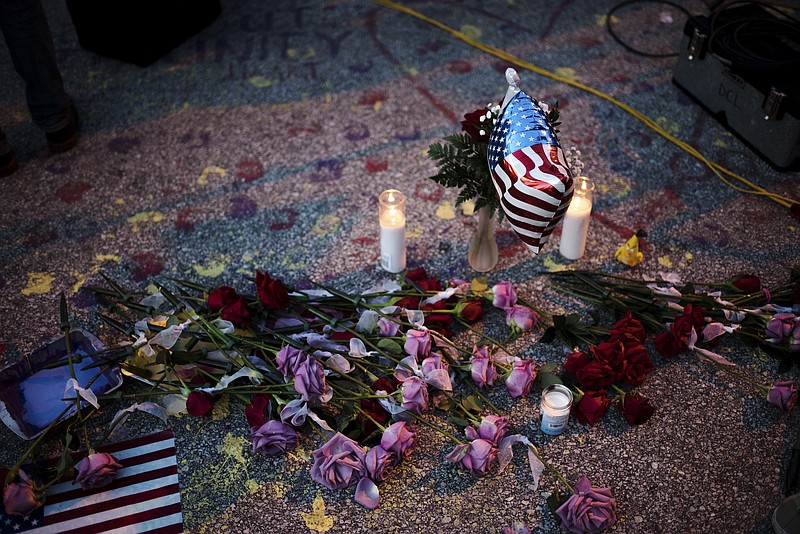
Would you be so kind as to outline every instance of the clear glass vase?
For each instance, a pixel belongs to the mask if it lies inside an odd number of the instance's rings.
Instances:
[[[478,210],[478,225],[475,233],[470,243],[468,251],[468,261],[473,270],[480,272],[486,272],[490,271],[497,265],[499,258],[498,247],[495,239],[493,218],[490,214],[490,210],[486,207],[483,207]]]

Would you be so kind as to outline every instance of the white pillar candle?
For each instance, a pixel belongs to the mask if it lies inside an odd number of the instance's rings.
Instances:
[[[557,435],[561,433],[566,429],[568,422],[573,398],[572,393],[567,387],[560,384],[555,384],[548,387],[542,392],[542,396],[540,404],[540,427],[543,432],[550,435]]]
[[[570,260],[577,260],[584,255],[590,217],[592,209],[592,192],[596,186],[591,180],[585,177],[577,177],[573,197],[564,217],[559,250],[562,256]]]
[[[406,225],[405,208],[405,197],[401,192],[395,189],[390,189],[381,193],[379,197],[379,214],[381,257],[380,262],[383,269],[392,273],[398,273],[406,269],[406,253],[405,230]]]

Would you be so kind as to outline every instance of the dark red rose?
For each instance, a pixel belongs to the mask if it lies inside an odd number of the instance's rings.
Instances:
[[[488,142],[490,133],[490,123],[486,122],[482,124],[481,117],[486,115],[486,109],[480,109],[466,114],[461,122],[462,127],[462,131],[467,133],[473,140],[480,142]]]
[[[632,425],[640,425],[650,419],[654,412],[654,408],[646,397],[637,392],[624,394],[620,399],[618,403],[619,408],[627,422]]]
[[[800,281],[796,283],[793,291],[790,297],[790,302],[793,304],[800,304]]]
[[[198,390],[194,390],[188,395],[186,404],[187,412],[191,415],[197,417],[206,417],[211,415],[214,405],[214,398],[210,393]]]
[[[605,363],[598,360],[592,360],[577,372],[576,375],[582,387],[588,390],[593,391],[604,389],[611,385],[615,379],[615,371]]]
[[[694,327],[699,334],[702,330],[705,325],[705,319],[706,309],[701,306],[696,306],[691,304],[687,304],[684,309],[684,316],[689,317],[691,320]]]
[[[385,425],[390,419],[390,414],[382,407],[377,399],[362,399],[360,402],[361,409],[370,417],[368,417],[363,413],[359,413],[357,419],[362,425],[363,423],[364,434],[368,435],[378,428],[374,421],[381,425]]]
[[[564,370],[571,375],[576,375],[578,371],[588,364],[590,360],[588,354],[582,351],[576,351],[569,354],[564,364]]]
[[[393,376],[389,377],[384,377],[380,378],[373,383],[372,388],[373,391],[377,391],[381,390],[385,391],[390,394],[395,392],[399,386],[400,382]]]
[[[655,336],[655,346],[657,351],[665,358],[675,358],[683,348],[683,342],[679,339],[671,332],[661,332]]]
[[[619,341],[609,341],[590,347],[596,359],[604,363],[614,371],[614,379],[617,380],[623,375],[626,363],[625,356],[625,347],[623,343]]]
[[[257,270],[256,275],[256,285],[259,300],[266,309],[271,310],[278,310],[288,308],[290,301],[287,290],[279,279],[272,279],[268,273],[261,273]]]
[[[223,320],[229,321],[235,325],[245,325],[249,324],[251,318],[249,309],[244,298],[240,296],[236,301],[222,309],[222,311],[220,315]]]
[[[731,284],[739,290],[745,293],[755,293],[761,289],[761,283],[758,276],[750,274],[745,274],[736,276],[731,279]]]
[[[670,331],[674,337],[682,342],[682,344],[685,344],[689,338],[694,324],[692,317],[687,315],[683,315],[675,318],[675,319],[670,328]]]
[[[414,310],[418,310],[421,298],[408,296],[400,299],[394,303],[394,305],[405,309]]]
[[[428,275],[423,267],[419,267],[408,271],[405,276],[409,280],[413,282],[417,282],[418,281],[427,279]]]
[[[610,340],[618,339],[624,342],[627,338],[631,337],[636,340],[642,343],[644,342],[647,336],[646,332],[641,322],[633,317],[631,312],[629,310],[614,326],[610,333]]]
[[[221,286],[213,290],[212,290],[208,297],[208,306],[210,311],[217,312],[226,306],[237,300],[239,296],[234,288],[227,286]]]
[[[606,391],[589,391],[583,395],[579,402],[573,406],[572,411],[578,421],[585,424],[593,425],[597,423],[607,411],[610,405],[610,400],[606,395]]]
[[[484,311],[483,306],[483,301],[475,300],[468,301],[460,308],[459,313],[460,317],[469,323],[475,322],[481,319]]]
[[[245,413],[248,423],[251,428],[258,428],[265,424],[270,419],[271,405],[271,395],[267,394],[256,394],[252,396],[251,401],[245,408]]]
[[[425,315],[425,326],[426,326],[437,331],[447,330],[452,322],[452,315],[448,313],[430,313]],[[423,304],[422,309],[423,311],[434,312],[440,310],[446,310],[446,301],[439,301],[434,304]]]
[[[350,338],[351,339],[357,336],[351,332],[346,330],[340,332],[336,331],[329,333],[328,336],[331,340],[340,341],[345,341],[349,342]]]
[[[623,381],[628,385],[635,387],[641,384],[649,373],[653,370],[653,366],[652,361],[645,347],[640,344],[632,344],[626,347],[626,364],[623,376],[617,379]]]
[[[435,278],[430,278],[428,279],[420,280],[415,282],[417,286],[421,291],[430,292],[437,291],[441,291],[442,289],[440,282]]]

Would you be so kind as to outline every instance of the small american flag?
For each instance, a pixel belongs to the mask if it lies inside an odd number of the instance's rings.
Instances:
[[[565,159],[556,137],[542,110],[534,99],[520,90],[508,104],[493,129],[490,139],[488,153],[488,162],[495,187],[505,214],[512,228],[522,240],[536,255],[563,217],[571,201],[573,190],[573,180],[569,168],[563,163]]]
[[[99,451],[113,454],[122,466],[113,482],[107,486],[93,490],[85,490],[69,481],[48,487],[45,505],[26,517],[0,513],[0,533],[34,533],[38,534],[97,533],[105,532],[122,533],[150,532],[155,533],[183,533],[183,525],[175,448],[174,434],[170,429],[155,434],[99,448]]]

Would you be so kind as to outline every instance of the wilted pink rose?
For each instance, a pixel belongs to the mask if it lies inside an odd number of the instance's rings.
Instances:
[[[514,331],[518,331],[525,332],[530,330],[537,324],[539,317],[535,312],[529,308],[521,305],[515,305],[510,308],[506,309],[506,324]]]
[[[303,360],[295,370],[294,379],[294,388],[300,394],[302,399],[313,404],[328,402],[332,397],[332,388],[326,384],[323,366],[314,358],[310,356]]]
[[[465,427],[465,433],[468,439],[473,440],[478,439],[482,439],[487,441],[498,447],[502,440],[510,431],[508,417],[491,414],[483,418],[477,430],[471,426]]]
[[[427,386],[419,376],[412,376],[403,382],[401,387],[402,401],[402,406],[406,409],[415,413],[420,414],[427,408],[428,402],[428,393]]]
[[[381,438],[380,444],[383,449],[396,453],[398,458],[407,457],[411,452],[415,439],[415,431],[403,421],[394,423],[385,429]]]
[[[505,383],[512,398],[517,398],[526,396],[530,393],[536,377],[536,367],[531,359],[522,359],[513,362],[513,367],[508,377],[506,378]]]
[[[396,337],[400,327],[398,323],[392,320],[385,317],[378,318],[377,324],[379,328],[379,332],[381,336],[386,337]]]
[[[45,492],[43,486],[30,479],[23,470],[18,470],[20,482],[12,482],[5,486],[3,493],[3,498],[6,514],[11,515],[27,516],[42,505],[45,499]]]
[[[773,317],[767,324],[765,332],[768,342],[778,344],[785,344],[789,342],[793,330],[799,319],[792,314],[784,313],[776,313]]]
[[[271,455],[278,454],[293,449],[299,443],[300,435],[294,428],[280,421],[274,420],[269,420],[258,428],[254,428],[250,436],[252,445],[252,449],[254,453],[261,453]]]
[[[487,387],[493,385],[498,376],[493,360],[488,354],[485,346],[480,349],[474,349],[471,359],[471,375],[474,382],[480,387]]]
[[[103,487],[109,484],[117,475],[118,471],[122,466],[113,455],[106,453],[95,453],[89,455],[81,460],[77,466],[78,475],[72,484],[80,484],[81,488],[85,490]]]
[[[355,441],[337,432],[332,438],[321,447],[312,452],[313,464],[311,470],[311,479],[330,489],[337,489],[356,484],[363,477],[367,476],[367,471],[365,463],[365,450]]]
[[[432,344],[429,330],[423,330],[411,329],[406,332],[406,339],[404,345],[404,350],[406,354],[414,356],[419,360],[427,357],[430,353]]]
[[[581,533],[592,534],[599,533],[616,523],[616,500],[612,497],[610,488],[593,488],[585,474],[574,487],[575,493],[563,504],[557,509],[556,513],[561,519],[563,528],[572,533]]]
[[[798,387],[795,381],[774,381],[767,395],[767,401],[786,411],[790,411],[795,405],[798,399]]]
[[[493,299],[493,305],[498,308],[505,309],[513,308],[517,301],[517,295],[511,283],[507,281],[501,281],[492,287]]]
[[[376,482],[386,480],[392,467],[397,464],[397,457],[394,452],[385,450],[382,446],[378,445],[369,449],[366,453],[365,458],[365,464],[369,477]]]
[[[457,445],[444,459],[453,463],[461,462],[462,466],[474,475],[484,475],[492,468],[497,459],[498,450],[489,441],[482,439],[475,439],[469,443]]]
[[[300,364],[310,356],[304,351],[289,345],[284,345],[279,351],[276,356],[276,363],[277,367],[285,377],[289,377],[294,376],[295,371]]]

